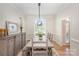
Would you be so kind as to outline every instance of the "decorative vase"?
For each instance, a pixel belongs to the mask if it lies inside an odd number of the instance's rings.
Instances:
[[[39,37],[39,40],[42,40],[42,37]]]

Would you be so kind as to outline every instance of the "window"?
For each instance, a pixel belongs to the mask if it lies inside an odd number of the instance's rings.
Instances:
[[[37,19],[35,22],[35,35],[38,33],[45,34],[46,33],[46,29],[45,26],[46,28],[46,23],[44,19],[39,19],[41,20]]]

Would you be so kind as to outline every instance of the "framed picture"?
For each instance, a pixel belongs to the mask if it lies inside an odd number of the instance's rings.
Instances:
[[[17,23],[9,22],[11,21],[6,21],[6,28],[8,31],[8,35],[13,34],[18,32],[18,27]]]

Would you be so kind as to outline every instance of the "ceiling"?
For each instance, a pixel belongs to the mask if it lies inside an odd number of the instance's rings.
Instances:
[[[41,3],[40,10],[41,10],[40,14],[43,15],[54,15],[61,11],[62,10],[69,6],[69,4],[67,3]],[[38,15],[38,4],[36,3],[17,3],[15,4],[14,4],[20,11],[26,15]]]

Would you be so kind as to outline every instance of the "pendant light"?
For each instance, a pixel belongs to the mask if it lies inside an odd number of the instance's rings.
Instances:
[[[38,3],[39,13],[39,21],[40,19],[40,5],[42,4]]]
[[[42,25],[42,22],[40,16],[40,9],[41,3],[38,3],[38,11],[39,9],[38,14],[38,20],[37,25],[40,26]]]

